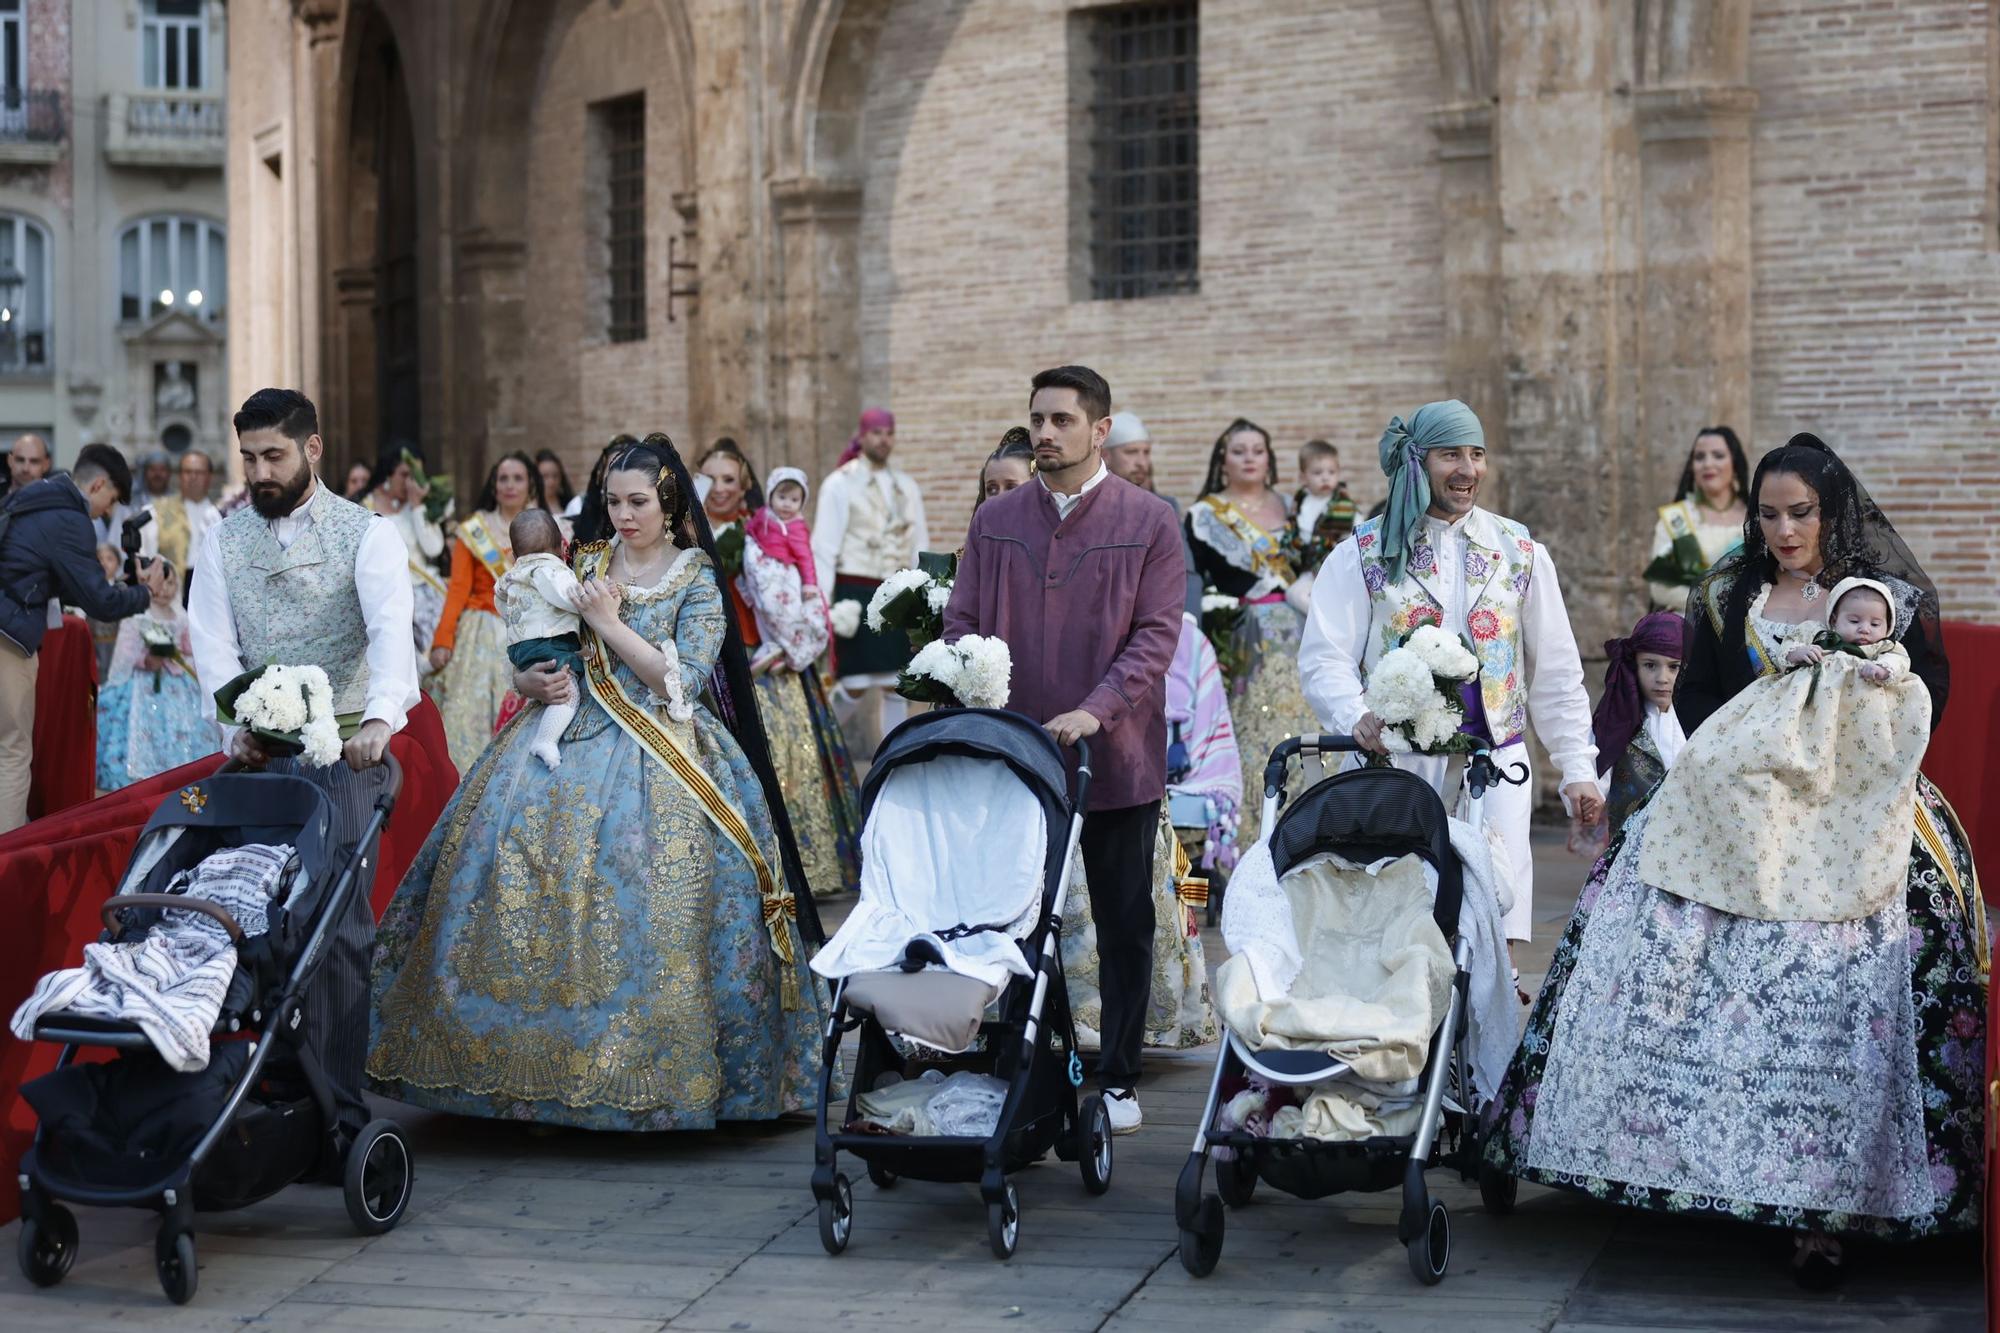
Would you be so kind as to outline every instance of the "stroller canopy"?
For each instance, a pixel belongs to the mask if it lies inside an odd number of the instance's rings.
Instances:
[[[1294,868],[1316,853],[1331,852],[1359,865],[1415,853],[1438,873],[1434,918],[1448,941],[1456,935],[1463,892],[1462,867],[1452,847],[1449,822],[1444,805],[1430,784],[1412,773],[1396,768],[1364,768],[1336,774],[1310,787],[1282,811],[1269,837],[1274,871],[1281,880]]]

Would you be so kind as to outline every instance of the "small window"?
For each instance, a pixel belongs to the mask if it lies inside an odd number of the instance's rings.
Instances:
[[[44,370],[48,367],[51,251],[47,232],[36,221],[16,215],[0,213],[0,374]]]
[[[226,246],[224,230],[216,224],[197,218],[157,217],[130,224],[120,235],[118,262],[120,290],[119,319],[138,322],[177,307],[210,322],[220,322],[226,309]]]
[[[144,87],[197,91],[204,86],[204,0],[144,0],[141,37],[142,75]]]
[[[27,88],[25,62],[23,18],[21,0],[0,0],[0,90],[4,90],[4,108],[11,110],[21,106],[21,95]]]
[[[1194,0],[1170,2],[1123,5],[1085,13],[1090,30],[1090,292],[1096,299],[1125,299],[1198,291],[1198,21]]]
[[[601,122],[601,141],[605,156],[606,249],[605,268],[608,289],[607,336],[613,342],[639,341],[646,337],[645,139],[644,132],[645,109],[643,96],[631,96],[604,103],[594,109]]]

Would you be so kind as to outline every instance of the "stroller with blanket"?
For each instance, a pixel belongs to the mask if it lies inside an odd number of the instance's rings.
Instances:
[[[812,1181],[823,1246],[834,1255],[846,1249],[852,1226],[852,1187],[836,1164],[841,1150],[861,1158],[874,1185],[887,1189],[900,1178],[980,1184],[994,1255],[1008,1259],[1018,1245],[1020,1205],[1010,1174],[1054,1151],[1080,1163],[1084,1186],[1093,1194],[1107,1190],[1112,1172],[1111,1127],[1101,1095],[1078,1096],[1083,1073],[1058,950],[1064,892],[1078,844],[1090,775],[1087,747],[1080,742],[1075,795],[1065,800],[1065,764],[1053,738],[1024,714],[988,709],[950,709],[913,717],[884,739],[864,783],[861,901],[811,966],[836,984],[825,1040]],[[860,1032],[852,1085],[841,1122],[830,1125],[843,1033]]]
[[[197,1286],[193,1212],[243,1208],[297,1181],[339,1171],[350,1221],[361,1234],[383,1233],[397,1225],[409,1201],[413,1176],[410,1147],[396,1123],[378,1118],[347,1144],[337,1130],[334,1096],[304,1019],[304,1000],[317,975],[329,935],[352,901],[400,790],[402,769],[389,757],[389,773],[364,834],[352,849],[330,846],[333,813],[322,789],[298,777],[222,770],[165,800],[144,827],[116,894],[101,907],[106,930],[89,961],[139,984],[79,995],[81,969],[47,977],[15,1021],[32,1023],[32,1039],[63,1044],[57,1069],[21,1089],[40,1121],[20,1168],[21,1225],[16,1253],[23,1273],[37,1286],[58,1284],[74,1264],[78,1243],[77,1219],[61,1202],[150,1208],[162,1214],[154,1251],[162,1290],[177,1304],[190,1300]],[[185,1013],[194,984],[172,970],[173,950],[185,947],[190,924],[234,948],[215,950],[200,1013],[221,1000],[206,1034]],[[226,905],[203,897],[205,867],[260,862],[268,868],[253,889],[207,874],[217,889],[242,888]],[[77,1063],[83,1047],[111,1048],[109,1062]],[[107,1016],[123,990],[132,1016]]]
[[[1513,1181],[1480,1165],[1478,1096],[1492,1097],[1517,1037],[1518,1020],[1499,917],[1504,887],[1478,819],[1479,798],[1492,783],[1526,781],[1526,771],[1503,775],[1483,750],[1464,769],[1472,822],[1450,820],[1437,793],[1420,776],[1392,767],[1351,769],[1317,781],[1282,810],[1288,759],[1357,750],[1348,736],[1287,739],[1273,751],[1266,769],[1263,822],[1269,841],[1246,856],[1223,912],[1223,932],[1233,954],[1217,974],[1217,1003],[1227,1028],[1191,1154],[1176,1184],[1175,1207],[1183,1266],[1197,1278],[1214,1270],[1224,1236],[1224,1208],[1249,1205],[1259,1180],[1298,1198],[1402,1187],[1398,1234],[1418,1281],[1435,1284],[1447,1269],[1450,1236],[1446,1207],[1426,1191],[1425,1168],[1445,1164],[1478,1178],[1490,1212],[1510,1206]],[[1204,1168],[1212,1157],[1219,1194],[1202,1194]]]

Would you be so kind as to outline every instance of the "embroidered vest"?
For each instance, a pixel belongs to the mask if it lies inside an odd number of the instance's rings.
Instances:
[[[845,477],[850,496],[847,523],[837,558],[836,574],[879,580],[915,564],[913,518],[907,511],[908,501],[900,480],[902,474],[889,470],[898,483],[891,488],[893,499],[885,495],[866,460],[857,458],[842,466],[836,473]]]
[[[1497,746],[1521,737],[1527,723],[1525,665],[1520,636],[1520,612],[1531,582],[1533,543],[1526,527],[1513,521],[1478,510],[1466,521],[1464,576],[1467,624],[1446,627],[1466,635],[1481,665],[1480,694],[1491,739]],[[1406,563],[1402,581],[1390,584],[1382,560],[1381,519],[1369,519],[1354,529],[1362,575],[1373,607],[1361,670],[1364,683],[1373,665],[1423,623],[1444,624],[1442,597],[1433,592],[1438,572],[1435,550],[1420,535]]]
[[[334,495],[321,483],[310,506],[311,521],[287,549],[279,546],[266,519],[250,506],[234,512],[218,528],[219,552],[245,669],[270,663],[321,666],[331,685],[337,714],[359,713],[365,705],[368,676],[366,661],[367,633],[355,579],[355,560],[373,514]]]

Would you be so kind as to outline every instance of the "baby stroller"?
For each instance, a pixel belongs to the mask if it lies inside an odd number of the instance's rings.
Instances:
[[[1313,857],[1329,852],[1358,865],[1414,854],[1437,874],[1433,918],[1451,953],[1452,978],[1442,1022],[1433,1030],[1418,1082],[1418,1115],[1413,1133],[1331,1138],[1262,1136],[1218,1122],[1226,1089],[1258,1076],[1274,1089],[1322,1085],[1349,1072],[1349,1065],[1320,1049],[1255,1049],[1233,1030],[1225,1035],[1190,1157],[1178,1179],[1175,1197],[1180,1259],[1190,1275],[1207,1276],[1219,1259],[1224,1233],[1224,1206],[1247,1206],[1260,1179],[1290,1195],[1310,1199],[1347,1191],[1377,1192],[1401,1185],[1403,1201],[1397,1229],[1414,1276],[1427,1286],[1441,1280],[1449,1260],[1449,1219],[1444,1203],[1428,1195],[1425,1168],[1455,1165],[1465,1177],[1478,1176],[1489,1211],[1503,1212],[1512,1205],[1513,1180],[1482,1166],[1468,1064],[1469,942],[1459,927],[1465,874],[1452,845],[1445,806],[1427,781],[1397,768],[1352,768],[1314,783],[1280,812],[1289,759],[1359,750],[1349,736],[1320,735],[1288,739],[1273,750],[1266,769],[1263,816],[1279,881]],[[1476,824],[1480,797],[1494,782],[1525,782],[1526,769],[1504,775],[1484,751],[1472,756],[1464,773]],[[1203,1194],[1203,1169],[1216,1148],[1231,1150],[1214,1160],[1217,1194]],[[1449,1129],[1456,1150],[1440,1151],[1440,1129]]]
[[[332,811],[322,789],[298,777],[223,770],[165,800],[143,829],[116,894],[102,906],[106,942],[141,939],[167,907],[202,913],[220,921],[237,947],[236,968],[215,1024],[207,1069],[180,1074],[161,1060],[138,1025],[59,1010],[41,1016],[34,1039],[64,1044],[56,1070],[22,1089],[40,1118],[33,1143],[20,1164],[21,1225],[16,1256],[25,1276],[38,1287],[58,1284],[74,1264],[78,1243],[77,1218],[60,1202],[150,1208],[162,1214],[154,1252],[160,1286],[175,1304],[191,1300],[197,1284],[193,1213],[241,1208],[340,1163],[347,1211],[359,1234],[379,1234],[396,1226],[408,1204],[413,1178],[411,1153],[403,1131],[389,1119],[372,1120],[350,1144],[337,1132],[333,1092],[308,1035],[302,1002],[317,974],[330,931],[348,909],[401,787],[401,768],[389,757],[387,780],[362,838],[351,850],[330,846]],[[268,909],[266,934],[246,937],[230,913],[212,902],[160,890],[216,850],[254,844],[288,844],[294,849]],[[110,1063],[75,1063],[83,1046],[117,1051]],[[222,1040],[248,1030],[252,1040]]]
[[[977,1182],[986,1205],[990,1249],[1003,1260],[1015,1253],[1021,1208],[1011,1174],[1048,1153],[1079,1161],[1085,1189],[1100,1195],[1110,1186],[1113,1150],[1109,1117],[1100,1094],[1078,1096],[1083,1072],[1058,951],[1065,888],[1078,843],[1090,777],[1087,747],[1080,741],[1075,795],[1065,800],[1065,765],[1053,738],[1025,715],[998,710],[950,708],[913,717],[884,739],[864,783],[862,902],[813,965],[836,982],[825,1040],[812,1181],[822,1243],[831,1255],[843,1252],[851,1234],[853,1203],[849,1178],[836,1169],[841,1150],[861,1158],[874,1185],[887,1190],[901,1177],[940,1182]],[[919,1067],[982,1076],[998,1118],[958,1118],[959,1134],[920,1122],[904,1133],[864,1132],[863,1097],[914,1076]],[[830,1122],[843,1033],[860,1031],[852,1085],[841,1121]]]

